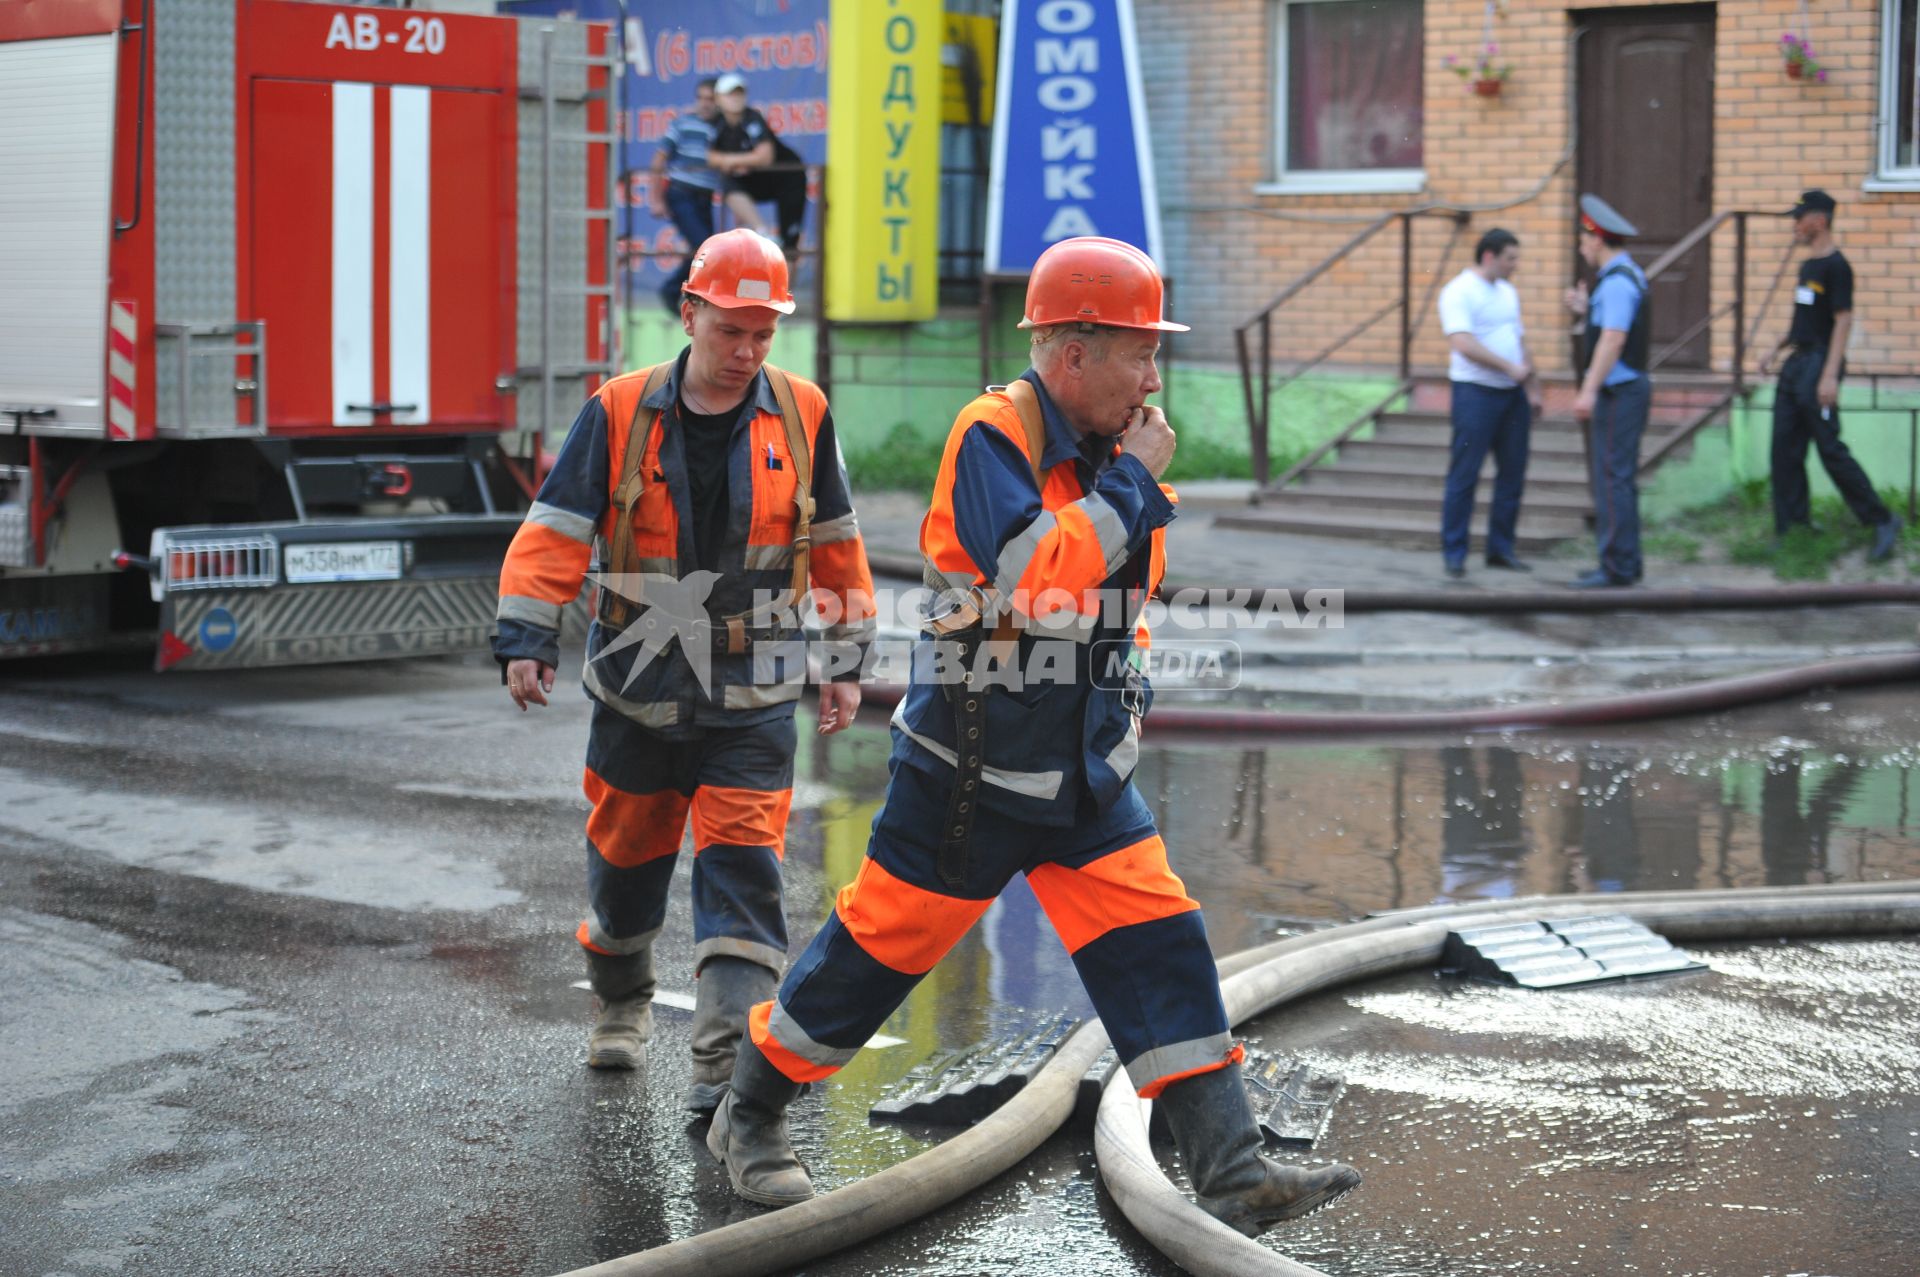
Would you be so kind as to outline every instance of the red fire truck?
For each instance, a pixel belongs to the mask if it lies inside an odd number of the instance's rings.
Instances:
[[[484,647],[492,619],[499,563],[536,481],[544,431],[563,430],[572,406],[615,369],[609,31],[594,24],[289,0],[5,0],[0,3],[0,656],[76,650],[157,635],[159,668],[212,668],[364,659]]]

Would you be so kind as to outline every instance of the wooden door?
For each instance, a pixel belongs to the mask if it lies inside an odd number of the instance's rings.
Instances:
[[[1628,248],[1644,269],[1712,214],[1714,17],[1713,6],[1614,9],[1582,12],[1578,56],[1579,137],[1577,170],[1580,190],[1600,195],[1637,226],[1641,234]],[[1710,244],[1704,242],[1661,274],[1651,287],[1653,349],[1656,354],[1706,317],[1711,307]],[[1666,368],[1705,368],[1709,359],[1710,333],[1703,328],[1662,364]]]

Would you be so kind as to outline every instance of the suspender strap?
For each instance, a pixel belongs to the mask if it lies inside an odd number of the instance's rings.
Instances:
[[[633,513],[646,486],[643,462],[657,414],[645,406],[672,373],[673,361],[667,361],[650,368],[634,407],[629,426],[620,479],[611,496],[615,517],[609,564],[609,573],[625,587],[631,582],[634,598],[630,600],[608,590],[603,590],[599,602],[600,620],[616,629],[623,628],[640,602],[637,573],[638,556],[633,525]]]
[[[1030,466],[1037,489],[1044,492],[1045,482],[1042,466],[1045,439],[1044,420],[1035,390],[1030,382],[1022,378],[1006,386],[1004,392],[1017,411],[1024,434]]]
[[[795,516],[791,555],[790,591],[783,610],[797,607],[809,589],[811,534],[809,529],[816,508],[812,488],[812,454],[790,380],[782,370],[766,365],[764,370],[781,412],[789,452],[795,467]]]

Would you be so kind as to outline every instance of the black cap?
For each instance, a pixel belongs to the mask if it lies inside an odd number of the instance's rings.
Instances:
[[[1796,218],[1808,213],[1823,213],[1831,217],[1837,208],[1836,202],[1826,191],[1819,189],[1809,189],[1802,193],[1798,204],[1787,215]]]

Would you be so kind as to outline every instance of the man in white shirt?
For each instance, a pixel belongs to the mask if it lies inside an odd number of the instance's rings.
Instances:
[[[1440,295],[1437,309],[1450,346],[1451,444],[1441,524],[1443,562],[1449,577],[1464,577],[1477,479],[1489,450],[1495,458],[1496,473],[1485,546],[1487,567],[1529,572],[1530,568],[1515,555],[1515,534],[1528,456],[1531,419],[1541,407],[1540,381],[1525,347],[1518,294],[1509,281],[1517,266],[1520,244],[1512,232],[1494,227],[1476,244],[1475,263],[1447,284]]]

